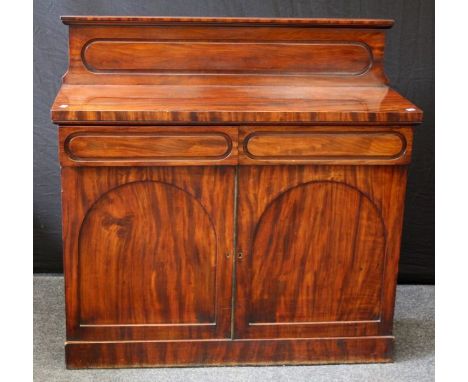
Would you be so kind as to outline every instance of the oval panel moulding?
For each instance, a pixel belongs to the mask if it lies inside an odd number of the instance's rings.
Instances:
[[[118,73],[191,74],[242,74],[275,75],[308,75],[359,76],[369,71],[373,64],[372,51],[366,43],[355,41],[275,41],[271,42],[225,41],[175,41],[96,39],[88,42],[82,49],[81,58],[88,71],[96,73]],[[336,61],[334,57],[341,57]]]
[[[251,133],[244,138],[244,154],[253,159],[297,159],[301,160],[314,159],[349,159],[382,159],[391,160],[399,158],[405,154],[407,143],[405,137],[397,132],[296,132],[286,132],[263,131]]]
[[[209,133],[174,133],[157,132],[153,133],[101,133],[83,132],[70,134],[64,142],[65,150],[70,158],[75,161],[89,162],[98,161],[146,161],[183,160],[187,159],[194,160],[219,160],[227,157],[232,151],[232,139],[226,134],[217,132]]]

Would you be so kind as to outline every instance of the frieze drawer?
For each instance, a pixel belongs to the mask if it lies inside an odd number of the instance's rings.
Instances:
[[[60,144],[62,165],[73,166],[91,166],[108,165],[119,166],[150,165],[159,164],[163,165],[214,164],[228,165],[237,163],[237,128],[230,128],[208,127],[204,128],[188,127],[177,127],[173,128],[159,127],[64,127],[60,129],[61,146]]]
[[[241,150],[240,163],[245,164],[253,163],[260,164],[291,163],[305,164],[312,163],[351,164],[400,164],[409,163],[412,145],[412,132],[410,128],[337,127],[287,127],[242,127],[239,135]]]

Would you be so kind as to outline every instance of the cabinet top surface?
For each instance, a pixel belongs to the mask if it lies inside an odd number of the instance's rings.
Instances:
[[[63,85],[52,107],[52,117],[55,122],[61,123],[86,121],[100,123],[110,122],[161,123],[279,123],[336,122],[359,123],[419,123],[422,117],[422,111],[389,87],[319,86],[311,87],[289,86],[222,86],[196,85],[190,86],[172,85]]]
[[[414,124],[421,121],[422,111],[389,87],[383,64],[386,28],[391,27],[393,20],[357,19],[302,19],[135,17],[66,16],[61,18],[69,27],[69,68],[63,79],[63,84],[52,107],[52,120],[57,123],[120,123],[124,124],[191,123],[333,123]]]
[[[318,26],[343,27],[349,27],[390,28],[395,22],[390,19],[369,19],[331,18],[273,18],[251,17],[177,17],[155,16],[81,16],[67,15],[60,18],[66,25],[75,24],[128,24],[149,25],[170,23],[171,24],[177,23],[194,24],[200,23],[205,24],[218,24],[279,25]]]

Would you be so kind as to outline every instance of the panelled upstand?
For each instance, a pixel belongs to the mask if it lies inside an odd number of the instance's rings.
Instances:
[[[383,69],[384,31],[393,24],[390,20],[95,17],[63,17],[70,30],[70,65],[52,109],[52,118],[59,127],[59,145],[62,174],[62,205],[67,328],[66,361],[69,368],[198,365],[391,362],[393,348],[392,323],[407,172],[411,158],[413,127],[421,121],[423,112],[389,87]]]

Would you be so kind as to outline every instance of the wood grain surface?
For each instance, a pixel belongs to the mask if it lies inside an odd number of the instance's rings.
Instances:
[[[283,133],[271,132],[269,133],[259,133],[249,136],[246,145],[247,153],[254,157],[287,157],[285,158],[320,156],[330,157],[351,157],[356,156],[360,151],[360,155],[372,157],[393,157],[401,154],[404,148],[404,141],[401,137],[394,133],[357,133],[353,134],[339,133],[293,133],[289,132]]]
[[[234,167],[213,167],[144,167],[140,168],[92,167],[66,167],[62,168],[63,206],[63,226],[67,313],[67,340],[120,340],[212,338],[230,337],[231,317],[232,257],[227,257],[233,247],[234,195]]]
[[[412,150],[413,133],[411,128],[402,128],[398,127],[386,128],[365,127],[361,126],[269,126],[241,126],[239,133],[239,144],[240,150],[239,163],[244,164],[285,164],[289,163],[304,164],[313,164],[317,163],[326,164],[405,164],[410,162]]]
[[[59,128],[59,152],[61,164],[65,166],[104,166],[173,165],[180,166],[209,164],[214,165],[237,164],[238,127],[176,127],[170,128],[159,126],[148,127],[116,126],[109,126],[96,128],[85,126],[64,127]]]
[[[103,195],[89,209],[83,221],[79,236],[80,314],[81,325],[93,326],[99,325],[196,324],[215,324],[216,298],[216,285],[215,281],[217,253],[216,233],[208,215],[203,206],[190,194],[176,186],[155,181],[136,181],[114,188]],[[191,286],[185,288],[180,285]]]
[[[328,122],[419,123],[423,115],[419,109],[388,87],[383,65],[386,28],[391,26],[392,20],[290,19],[179,18],[65,17],[64,22],[70,25],[69,66],[61,88],[52,108],[52,119],[58,123],[102,123],[128,121],[134,123],[287,123]]]
[[[241,365],[327,364],[350,363],[390,362],[394,344],[394,337],[357,337],[344,339],[328,338],[303,340],[299,339],[291,340],[194,341],[190,342],[181,341],[163,342],[66,343],[66,360],[68,368],[101,368],[170,366]]]
[[[392,324],[407,172],[413,149],[413,125],[421,121],[423,112],[388,86],[383,68],[384,30],[393,22],[381,20],[89,17],[65,17],[63,21],[70,26],[70,65],[52,109],[52,119],[59,124],[59,156],[62,169],[62,207],[67,327],[66,361],[70,368],[243,364],[291,364],[385,362],[391,360],[393,347]]]
[[[181,157],[187,157],[196,159],[198,157],[213,157],[217,159],[226,155],[229,151],[229,142],[226,137],[220,134],[208,134],[190,135],[190,133],[178,135],[174,133],[165,134],[139,135],[120,135],[115,133],[107,135],[98,135],[94,134],[76,135],[71,138],[68,145],[68,150],[74,157],[83,159],[96,158],[103,160],[109,159],[110,160],[124,158],[149,158],[160,157],[164,158]]]
[[[313,28],[301,24],[280,27],[268,24],[261,26],[242,23],[227,25],[200,22],[196,24],[181,24],[143,25],[133,24],[123,25],[75,24],[70,26],[70,56],[69,69],[63,80],[67,84],[171,84],[182,85],[196,81],[201,84],[224,85],[262,84],[305,85],[314,84],[316,80],[325,77],[336,84],[349,82],[362,85],[381,85],[387,83],[382,64],[384,49],[385,30],[377,28],[335,28],[331,27]],[[113,73],[105,70],[118,71]]]
[[[335,86],[327,85],[323,79],[318,85],[309,87],[301,86],[268,85],[258,86],[229,86],[189,85],[189,81],[184,85],[63,85],[52,107],[52,118],[56,123],[65,124],[75,123],[80,124],[171,124],[256,124],[265,123],[281,125],[296,123],[306,124],[317,123],[369,124],[373,126],[394,124],[415,124],[421,121],[423,112],[392,89],[385,87],[354,87],[350,85]]]
[[[356,42],[284,42],[278,43],[260,42],[228,42],[212,41],[169,42],[154,40],[132,41],[94,40],[84,47],[83,63],[90,71],[100,73],[112,72],[117,73],[135,72],[158,73],[207,73],[230,74],[240,73],[263,74],[328,75],[332,74],[354,76],[361,75],[371,68],[373,59],[367,45]],[[332,61],[335,56],[343,56],[342,60]],[[245,62],[249,63],[247,68]]]
[[[235,338],[284,338],[327,336],[391,335],[395,287],[395,273],[397,269],[405,188],[406,168],[399,166],[278,166],[242,166],[239,171],[239,201],[237,227],[238,232],[237,245],[242,257],[237,259],[236,271]]]
[[[371,321],[379,319],[381,283],[385,249],[385,228],[379,212],[371,200],[353,187],[341,182],[319,180],[297,185],[278,195],[265,209],[256,225],[250,257],[251,291],[249,325],[268,324],[286,324],[347,321]]]
[[[413,144],[413,131],[410,127],[336,126],[309,126],[291,125],[287,126],[204,126],[191,127],[143,126],[138,127],[118,126],[93,127],[89,126],[62,126],[59,130],[59,151],[61,164],[65,166],[136,166],[163,165],[180,166],[253,164],[257,165],[280,164],[312,164],[397,165],[410,163]]]

